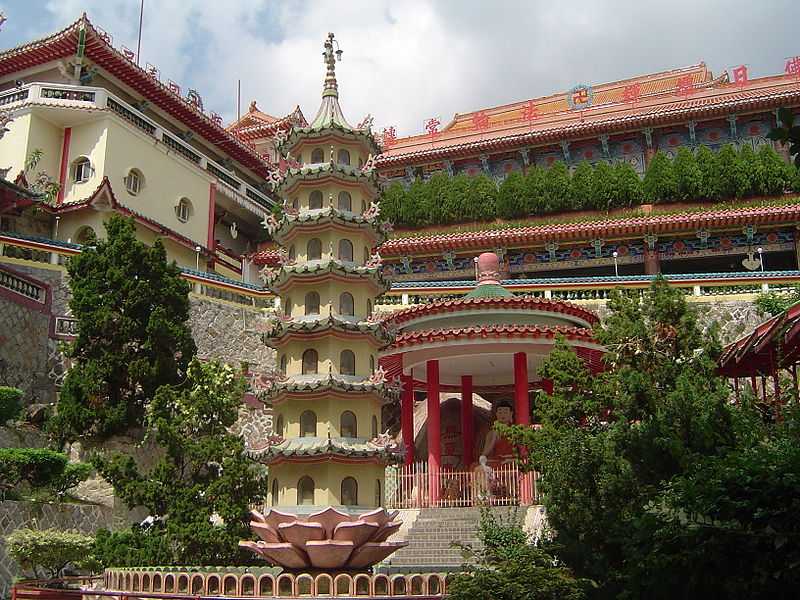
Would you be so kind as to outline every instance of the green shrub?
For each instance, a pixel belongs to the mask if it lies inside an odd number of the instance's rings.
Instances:
[[[381,195],[380,202],[381,218],[389,222],[398,224],[402,222],[402,206],[405,201],[406,193],[404,188],[401,183],[395,182]]]
[[[531,165],[526,173],[524,183],[524,187],[526,214],[530,215],[541,214],[545,211],[545,169],[535,165]]]
[[[594,168],[593,181],[593,206],[599,210],[608,210],[617,204],[618,192],[616,185],[616,179],[612,166],[602,160],[596,164]]]
[[[7,492],[23,484],[28,484],[31,488],[38,489],[50,488],[57,496],[63,496],[67,490],[88,478],[91,473],[91,466],[84,463],[68,463],[68,458],[65,454],[48,449],[36,448],[0,448],[0,491]]]
[[[569,209],[570,185],[570,177],[569,170],[563,161],[557,161],[544,173],[543,192],[543,206],[544,212],[555,212]]]
[[[793,165],[787,164],[771,146],[765,144],[760,147],[758,151],[757,156],[760,166],[761,179],[756,193],[760,195],[769,196],[781,195],[787,189],[791,189],[796,169]]]
[[[629,207],[641,205],[643,198],[643,191],[642,182],[638,174],[631,164],[625,161],[619,161],[613,166],[615,179],[616,193],[616,199],[614,203],[614,207]]]
[[[741,163],[747,183],[746,190],[743,196],[757,196],[764,185],[765,177],[764,167],[761,161],[749,144],[743,144],[739,151],[739,159]]]
[[[71,565],[77,568],[95,571],[99,566],[93,555],[94,539],[89,536],[70,531],[21,529],[16,529],[6,539],[6,548],[9,555],[36,578],[55,578],[60,576],[66,567]]]
[[[513,219],[522,217],[526,215],[527,204],[525,200],[525,183],[523,175],[515,172],[508,175],[499,187],[496,204],[497,212],[497,217],[504,219]]]
[[[699,198],[713,201],[720,198],[721,190],[719,178],[719,172],[717,156],[711,149],[706,146],[700,146],[697,151],[696,156],[696,161],[702,177],[702,184],[699,193]]]
[[[92,473],[93,469],[91,465],[87,463],[75,462],[77,463],[68,463],[60,476],[54,478],[50,486],[59,498],[63,498],[66,494],[68,490],[76,486],[90,477]]]
[[[570,184],[570,191],[571,207],[576,210],[587,209],[596,209],[594,193],[594,170],[588,161],[581,161],[572,173]]]
[[[655,203],[661,203],[673,201],[677,198],[678,192],[678,186],[672,163],[668,157],[663,152],[658,151],[653,157],[647,169],[643,182],[644,193],[646,200]]]
[[[722,198],[743,198],[747,193],[750,186],[750,180],[746,171],[746,167],[734,146],[727,144],[717,153],[718,171],[718,180],[720,187],[720,194]]]
[[[23,392],[17,388],[5,386],[0,386],[0,425],[4,425],[7,421],[18,418],[21,412],[22,405],[21,403]]]
[[[682,147],[678,149],[675,159],[673,162],[673,166],[678,188],[677,195],[678,199],[685,200],[691,200],[703,197],[703,173],[699,166],[695,154],[688,148]]]
[[[497,184],[493,180],[484,175],[469,177],[469,184],[465,201],[464,212],[463,214],[467,221],[483,221],[494,220],[496,217]]]

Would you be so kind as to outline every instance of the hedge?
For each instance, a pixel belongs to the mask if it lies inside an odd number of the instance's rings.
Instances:
[[[672,160],[659,151],[652,158],[642,179],[629,163],[622,161],[612,164],[601,162],[593,166],[584,160],[571,173],[563,162],[557,161],[548,169],[532,165],[524,175],[518,172],[510,173],[500,185],[485,175],[473,176],[462,174],[452,177],[442,172],[433,175],[428,181],[416,180],[407,188],[396,182],[386,190],[381,201],[382,216],[399,227],[417,227],[499,219],[513,219],[571,210],[606,210],[638,206],[644,203],[661,203],[679,201],[716,201],[758,196],[777,196],[788,190],[800,191],[800,177],[796,168],[783,160],[771,146],[762,146],[756,153],[748,145],[739,150],[729,144],[716,153],[703,145],[695,152],[682,146]]]
[[[21,400],[23,396],[23,392],[17,388],[5,386],[0,386],[0,426],[5,424],[8,421],[19,417],[22,407]]]
[[[0,492],[5,493],[14,489],[23,484],[28,484],[31,488],[38,489],[50,488],[57,496],[63,496],[68,490],[89,477],[92,470],[90,465],[83,463],[69,463],[66,454],[43,448],[0,448]]]
[[[53,529],[38,530],[30,529],[17,529],[6,537],[6,548],[9,555],[36,578],[55,578],[61,576],[66,568],[71,565],[76,568],[97,571],[101,565],[93,558],[94,537],[70,531],[61,531]]]

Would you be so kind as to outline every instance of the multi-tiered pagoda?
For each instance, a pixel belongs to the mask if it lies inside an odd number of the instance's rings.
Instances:
[[[268,286],[281,300],[280,314],[274,318],[266,336],[268,344],[275,349],[282,376],[267,393],[274,407],[275,437],[259,455],[270,467],[270,504],[274,507],[310,507],[374,508],[382,505],[385,466],[394,454],[387,436],[381,436],[381,412],[387,392],[382,371],[377,366],[377,352],[391,340],[383,324],[372,319],[374,299],[389,287],[380,272],[380,259],[374,249],[386,238],[378,219],[377,199],[380,193],[372,160],[378,149],[370,131],[369,118],[356,128],[347,123],[339,104],[335,64],[341,53],[330,33],[323,52],[327,70],[320,109],[309,127],[295,128],[276,143],[288,166],[274,182],[274,189],[285,201],[282,219],[268,219],[266,225],[274,240],[283,247],[281,268],[266,273]]]

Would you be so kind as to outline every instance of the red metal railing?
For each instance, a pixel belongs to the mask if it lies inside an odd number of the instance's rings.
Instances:
[[[478,469],[471,471],[457,471],[444,468],[437,473],[430,473],[427,462],[417,462],[410,465],[405,465],[388,475],[387,488],[390,492],[387,502],[389,508],[456,507],[468,507],[486,505],[498,506],[507,505],[525,505],[537,503],[539,499],[537,485],[538,473],[523,473],[516,463],[507,463],[486,471]],[[430,485],[438,485],[438,500],[431,502]]]

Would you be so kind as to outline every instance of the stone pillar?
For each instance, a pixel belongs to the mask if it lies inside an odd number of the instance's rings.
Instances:
[[[526,425],[530,425],[530,409],[528,391],[528,378],[527,357],[524,352],[518,352],[513,355],[514,364],[515,413],[517,424]]]
[[[439,474],[441,461],[441,434],[440,401],[439,366],[438,360],[429,360],[426,364],[427,386],[427,434],[429,486],[429,500],[430,506],[434,506],[438,503],[440,482]]]
[[[473,417],[473,385],[472,376],[461,376],[461,419],[462,451],[462,458],[465,468],[469,468],[473,461],[475,452],[474,446]]]
[[[401,429],[404,447],[405,447],[405,465],[413,464],[414,460],[414,425],[413,421],[414,401],[413,378],[411,375],[401,375]]]

